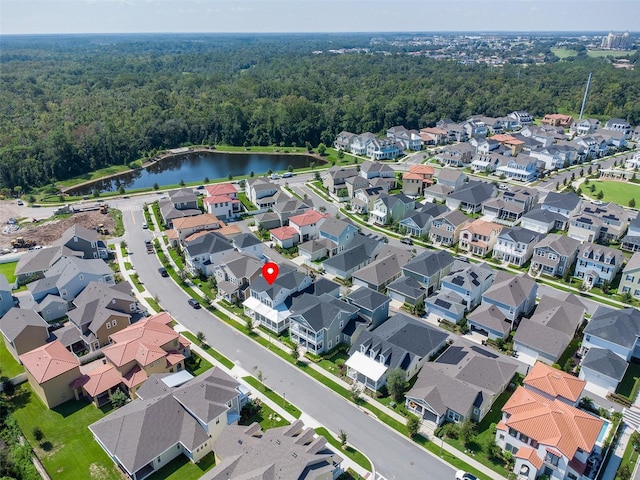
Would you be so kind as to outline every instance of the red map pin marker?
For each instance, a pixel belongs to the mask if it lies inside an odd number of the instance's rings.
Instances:
[[[275,281],[277,277],[279,272],[279,268],[277,264],[273,262],[268,262],[263,265],[262,269],[262,273],[266,281],[271,285]]]

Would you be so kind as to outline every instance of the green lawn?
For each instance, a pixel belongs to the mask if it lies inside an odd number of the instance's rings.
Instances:
[[[371,472],[372,468],[370,461],[360,452],[356,450],[349,446],[343,450],[339,441],[332,436],[325,428],[320,427],[315,429],[316,433],[322,436],[334,447],[340,452],[348,457],[366,470]],[[348,437],[347,440],[348,443]]]
[[[640,364],[635,361],[630,362],[626,372],[615,393],[629,397],[637,380],[640,375]]]
[[[238,192],[238,199],[244,206],[247,210],[248,211],[253,211],[257,210],[257,208],[248,198],[245,192]]]
[[[629,200],[633,198],[635,199],[637,204],[640,205],[640,184],[636,184],[628,182],[610,181],[591,181],[589,185],[582,185],[581,187],[584,194],[595,199],[599,191],[603,192],[604,196],[602,199],[603,202],[613,202],[624,207],[628,206]],[[597,189],[593,192],[590,191],[590,186],[595,185]]]
[[[296,418],[300,418],[301,414],[300,410],[290,403],[285,401],[282,397],[266,386],[253,377],[249,376],[243,378],[244,381],[262,393],[277,404],[284,407],[286,411]]]
[[[69,480],[85,480],[91,478],[98,478],[102,480],[122,480],[122,475],[115,465],[94,439],[87,426],[105,416],[102,411],[86,401],[70,401],[54,409],[48,409],[27,384],[23,384],[18,390],[23,400],[21,405],[17,406],[13,414],[24,435],[37,452],[46,469],[53,478]],[[37,425],[45,435],[40,445],[34,438],[32,432]]]
[[[191,357],[187,359],[185,367],[192,375],[196,376],[200,375],[204,373],[213,367],[213,365],[205,359],[196,354],[192,352]]]
[[[16,281],[15,270],[17,262],[11,262],[9,263],[0,263],[0,274],[4,274],[9,284],[13,284]]]
[[[0,375],[5,376],[11,378],[24,372],[24,369],[11,354],[8,350],[6,346],[3,337],[0,341]]]
[[[554,47],[550,49],[558,58],[563,59],[571,56],[575,56],[577,55],[577,51],[570,49]]]
[[[251,417],[245,420],[240,421],[238,425],[250,425],[255,422],[259,423],[263,431],[282,426],[289,425],[289,422],[278,415],[275,411],[265,404],[263,402],[259,410]]]
[[[204,345],[202,348],[210,355],[218,361],[223,365],[229,369],[231,369],[234,367],[234,363],[223,355],[213,349],[208,345]],[[194,343],[198,344],[196,337],[192,333],[188,332],[182,332],[181,334],[187,338]]]
[[[215,458],[212,452],[204,457],[198,464],[194,464],[184,455],[180,455],[152,475],[147,478],[150,480],[196,480],[203,476],[203,474],[215,466]]]
[[[590,57],[605,57],[609,56],[616,57],[629,56],[633,55],[636,51],[622,51],[600,50],[588,50],[587,55]]]

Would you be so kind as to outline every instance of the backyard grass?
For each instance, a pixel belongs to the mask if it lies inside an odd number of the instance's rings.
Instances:
[[[87,401],[70,401],[53,409],[48,409],[26,383],[17,389],[22,401],[12,414],[29,442],[34,448],[49,474],[54,478],[69,480],[85,480],[89,478],[99,478],[103,480],[122,480],[122,475],[113,462],[93,438],[88,426],[106,415],[102,411]],[[45,436],[39,445],[32,434],[34,427],[39,427]]]
[[[180,455],[152,475],[147,478],[150,480],[196,480],[203,476],[203,474],[215,466],[215,458],[213,452],[209,452],[199,463],[194,464],[184,455]]]
[[[238,200],[243,204],[247,211],[253,211],[257,210],[257,208],[248,198],[245,192],[238,192]]]
[[[14,283],[16,279],[15,273],[15,269],[18,262],[10,262],[8,263],[0,263],[0,274],[4,274],[7,280],[10,285]]]
[[[633,390],[634,386],[640,377],[640,363],[632,360],[629,365],[622,380],[615,392],[629,398]]]
[[[259,423],[263,431],[291,424],[286,420],[279,416],[275,411],[265,404],[263,402],[260,407],[254,415],[246,419],[239,422],[239,425],[250,425],[255,422]]]
[[[589,186],[583,186],[582,189],[584,194],[593,198],[596,199],[598,192],[602,191],[604,196],[602,199],[603,202],[613,202],[619,205],[626,207],[632,198],[636,200],[636,202],[640,202],[640,184],[630,183],[632,182],[608,181],[591,181]],[[590,186],[594,184],[596,188],[594,192],[590,192]]]
[[[271,400],[277,404],[283,406],[286,411],[296,418],[300,418],[301,414],[300,410],[275,392],[263,384],[255,378],[250,376],[247,376],[242,379],[250,385],[262,393],[266,396]]]
[[[193,376],[198,376],[204,373],[213,367],[213,365],[205,359],[196,354],[192,352],[191,357],[186,359],[185,363],[185,367]]]
[[[368,471],[372,471],[372,467],[370,461],[360,452],[349,446],[345,449],[343,449],[339,441],[335,438],[324,428],[320,427],[315,429],[316,433],[321,436],[325,438],[328,442],[340,452],[348,457],[366,470]]]
[[[633,471],[638,458],[638,451],[634,447],[633,443],[630,441],[627,445],[624,452],[618,471],[626,464],[631,471]]]
[[[11,378],[24,372],[24,368],[18,363],[8,350],[5,344],[4,337],[0,341],[0,375],[5,376]]]

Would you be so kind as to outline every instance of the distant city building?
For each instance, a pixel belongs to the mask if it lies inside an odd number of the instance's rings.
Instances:
[[[631,47],[631,41],[628,31],[621,34],[617,33],[610,32],[607,36],[602,39],[601,46],[602,50],[603,49],[629,50]]]

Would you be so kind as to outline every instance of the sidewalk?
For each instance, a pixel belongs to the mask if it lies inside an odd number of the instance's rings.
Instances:
[[[620,466],[624,451],[629,441],[630,436],[633,432],[633,428],[624,424],[621,428],[624,429],[616,444],[611,446],[614,450],[606,466],[604,473],[601,477],[603,479],[614,479],[616,475],[617,470]]]

